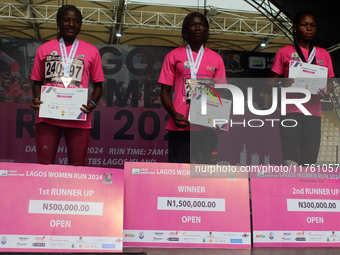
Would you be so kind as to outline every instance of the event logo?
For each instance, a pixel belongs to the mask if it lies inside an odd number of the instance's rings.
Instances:
[[[92,249],[97,247],[94,245],[85,245],[84,248],[87,249]]]
[[[250,57],[249,58],[249,68],[254,69],[266,69],[266,59],[264,57],[252,56]]]
[[[22,246],[26,246],[27,244],[28,243],[17,242],[17,246],[15,247]]]
[[[265,238],[265,235],[261,235],[263,234],[260,235],[256,235],[256,238]]]
[[[153,241],[159,241],[163,240],[163,238],[157,237],[153,237]]]
[[[55,247],[66,247],[66,243],[53,243],[53,242],[49,244],[50,246]]]
[[[132,174],[140,174],[140,169],[138,168],[132,168]]]
[[[230,239],[230,243],[243,243],[243,240],[241,239]]]
[[[1,237],[1,244],[4,245],[5,245],[7,241],[7,237],[6,236],[2,236],[4,237]]]
[[[32,243],[32,246],[37,247],[45,247],[45,243]]]
[[[99,242],[105,242],[110,240],[107,238],[97,238],[93,240]]]
[[[317,233],[309,232],[308,235],[311,236],[318,236],[323,237],[326,235],[323,233]]]
[[[112,177],[112,173],[110,174],[103,173],[104,179],[103,183],[109,184],[113,183],[111,179]]]
[[[269,239],[272,240],[274,239],[274,234],[275,233],[271,232],[269,234]]]
[[[223,234],[223,236],[229,236],[227,237],[234,236],[238,236],[236,234],[228,233],[227,234]]]
[[[309,240],[312,241],[321,241],[324,239],[321,237],[310,237]]]
[[[170,237],[166,239],[169,241],[179,241],[179,238],[177,237]]]
[[[139,234],[139,238],[142,239],[144,238],[144,232],[140,232]]]
[[[8,170],[0,170],[0,176],[7,176],[8,174]]]
[[[102,243],[102,248],[105,249],[115,249],[116,247],[116,245],[114,244],[108,243],[104,243],[103,245]]]

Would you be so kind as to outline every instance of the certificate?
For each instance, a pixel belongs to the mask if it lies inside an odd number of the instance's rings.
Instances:
[[[88,93],[88,89],[80,88],[63,88],[47,86],[42,86],[41,91],[41,101],[43,101],[43,104],[41,104],[39,112],[39,117],[66,120],[75,120],[86,121],[87,114],[80,110],[82,104],[87,104]]]
[[[228,124],[230,116],[231,106],[231,101],[223,98],[215,97],[211,95],[207,95],[205,91],[196,92],[192,93],[191,101],[190,105],[189,118],[190,123],[193,124],[200,125],[208,127],[215,127],[216,124],[222,129],[226,131],[228,130]],[[202,108],[203,108],[206,103],[206,115]],[[206,100],[205,104],[204,102]]]
[[[185,82],[185,88],[186,98],[186,102],[189,103],[192,98],[192,93],[198,89],[195,88],[200,87],[200,88],[208,86],[213,87],[214,85],[214,80],[211,78],[198,78],[196,79],[186,79]]]
[[[295,82],[292,85],[292,87],[300,87],[309,90],[311,94],[317,94],[320,89],[324,89],[327,85],[327,81],[328,71],[327,67],[320,66],[291,60],[289,70],[289,78],[295,78]]]

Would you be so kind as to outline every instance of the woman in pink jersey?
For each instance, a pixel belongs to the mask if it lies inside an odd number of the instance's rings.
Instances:
[[[82,16],[79,10],[73,5],[65,5],[58,10],[57,17],[57,24],[60,30],[57,39],[48,42],[39,47],[37,51],[31,77],[34,82],[33,87],[34,98],[31,107],[38,110],[43,103],[40,99],[41,85],[59,87],[65,88],[61,77],[70,77],[71,81],[66,88],[88,88],[89,78],[92,80],[94,87],[93,91],[86,105],[79,106],[84,113],[88,114],[86,121],[66,120],[61,120],[49,118],[40,118],[38,113],[36,117],[35,133],[36,137],[37,161],[43,164],[54,164],[62,129],[64,131],[68,154],[68,164],[73,165],[85,165],[90,136],[91,122],[90,114],[94,109],[101,96],[104,78],[99,51],[92,45],[77,39],[82,23]],[[57,68],[52,68],[52,66],[63,66],[63,72],[58,72]]]
[[[190,126],[188,118],[190,105],[188,101],[188,94],[190,91],[185,83],[190,79],[211,78],[218,78],[225,79],[225,68],[222,58],[215,52],[205,47],[209,36],[209,24],[206,18],[202,13],[194,12],[187,15],[183,21],[182,32],[182,39],[186,45],[175,49],[168,53],[164,61],[158,82],[162,84],[161,91],[161,100],[164,107],[168,112],[170,116],[166,129],[169,130],[169,162],[180,163],[189,163],[193,161],[197,163],[205,163],[209,164],[217,163],[217,136],[218,130],[207,128],[206,129]],[[170,91],[173,86],[174,90],[174,97],[172,102],[170,95]]]
[[[311,99],[303,105],[312,115],[304,115],[295,105],[291,104],[287,105],[286,115],[281,117],[281,121],[285,120],[285,126],[293,126],[297,123],[296,127],[286,127],[280,126],[280,134],[284,165],[303,165],[316,163],[319,150],[321,133],[321,106],[320,99],[328,97],[333,88],[330,78],[326,90],[320,90],[317,95],[312,95]],[[316,23],[313,15],[306,12],[301,12],[296,15],[293,21],[293,27],[294,45],[287,46],[279,50],[275,56],[272,69],[268,78],[288,77],[289,67],[290,60],[301,61],[317,65],[323,66],[328,68],[328,78],[334,77],[334,73],[331,59],[329,53],[324,49],[314,46],[313,40],[316,30]],[[277,86],[288,87],[292,85],[295,79],[283,79],[278,82],[278,79],[270,79],[269,86]],[[289,98],[298,98],[302,95],[290,94]],[[289,119],[294,120],[296,121],[289,121]]]

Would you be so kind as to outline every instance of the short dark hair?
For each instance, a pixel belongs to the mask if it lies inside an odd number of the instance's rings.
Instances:
[[[72,5],[65,5],[61,7],[58,10],[56,18],[57,24],[60,21],[62,14],[65,10],[67,10],[71,9],[75,11],[80,15],[82,21],[82,15],[80,11],[76,6]]]
[[[206,16],[201,13],[197,12],[193,12],[191,13],[190,13],[184,18],[182,26],[182,35],[183,43],[188,43],[187,37],[188,31],[188,24],[187,24],[190,19],[194,17],[199,17],[203,19],[206,25],[206,35],[204,39],[203,44],[204,46],[207,42],[209,37],[209,23],[206,17]]]

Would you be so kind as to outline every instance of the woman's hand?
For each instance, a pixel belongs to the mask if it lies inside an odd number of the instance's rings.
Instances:
[[[279,83],[280,86],[281,84],[281,87],[290,87],[295,81],[295,79],[291,78],[283,78]]]
[[[38,110],[40,108],[40,104],[43,104],[42,100],[41,102],[39,98],[35,98],[32,100],[32,104],[29,106],[35,110]]]
[[[180,128],[182,129],[186,127],[190,124],[189,120],[186,119],[183,115],[179,113],[175,113],[172,117],[173,117],[176,127]]]
[[[87,105],[83,104],[82,107],[83,108],[80,108],[83,112],[89,114],[95,109],[96,105],[94,105],[92,101],[88,100]]]
[[[266,84],[267,88],[278,87],[289,87],[294,83],[295,79],[291,78],[280,78],[282,77],[278,74],[272,71],[270,73]]]
[[[324,90],[320,89],[318,92],[318,95],[320,99],[328,99],[330,95],[331,91],[332,90],[327,89],[326,92]]]
[[[210,129],[215,135],[219,135],[225,131],[223,130],[217,125],[215,127],[211,127]]]

